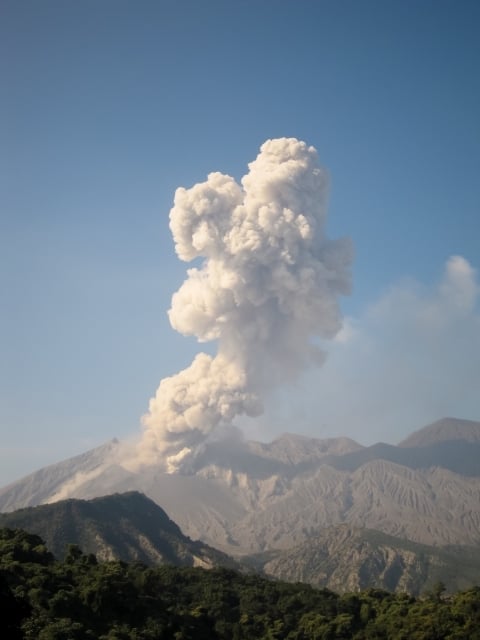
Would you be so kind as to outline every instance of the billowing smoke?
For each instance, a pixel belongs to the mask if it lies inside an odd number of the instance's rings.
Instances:
[[[217,355],[198,354],[189,368],[162,380],[143,420],[144,432],[138,451],[144,461],[163,462],[169,472],[179,469],[215,429],[228,425],[239,415],[256,416],[263,411],[263,398],[271,387],[290,381],[309,364],[322,362],[324,354],[314,342],[315,337],[332,339],[341,327],[338,296],[349,292],[352,249],[349,240],[330,241],[325,234],[327,186],[327,173],[319,166],[316,150],[295,139],[282,138],[266,141],[239,185],[231,176],[212,172],[205,182],[177,190],[170,216],[170,226],[179,258],[187,262],[199,258],[204,258],[201,268],[189,268],[187,278],[173,297],[169,316],[172,327],[184,335],[196,336],[200,342],[217,340]]]

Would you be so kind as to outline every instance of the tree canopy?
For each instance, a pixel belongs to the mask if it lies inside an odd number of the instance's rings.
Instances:
[[[391,640],[480,640],[480,586],[447,597],[440,583],[420,598],[374,589],[340,596],[326,589],[315,589],[307,585],[272,581],[255,574],[242,574],[229,569],[209,570],[168,566],[148,567],[140,563],[98,562],[93,554],[85,554],[75,544],[68,547],[63,561],[56,561],[39,537],[20,530],[0,529],[0,597],[2,605],[2,626],[10,639],[41,640],[282,640],[380,639]]]

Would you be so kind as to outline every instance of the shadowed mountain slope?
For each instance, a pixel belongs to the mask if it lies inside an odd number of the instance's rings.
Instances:
[[[460,440],[434,442],[416,447],[396,446],[383,443],[378,443],[361,450],[339,456],[325,458],[324,463],[341,470],[354,471],[368,462],[381,459],[413,469],[428,469],[434,467],[440,467],[465,476],[480,477],[480,442],[472,442]]]
[[[101,560],[141,561],[147,564],[170,564],[180,566],[200,566],[207,567],[220,566],[237,567],[232,559],[201,542],[193,541],[182,533],[180,529],[157,504],[138,492],[131,492],[97,498],[89,501],[71,499],[51,504],[28,508],[0,515],[0,527],[19,528],[40,536],[57,558],[62,559],[68,544],[78,544],[85,553],[93,553]]]
[[[187,535],[235,556],[275,549],[288,549],[318,535],[326,528],[343,524],[356,528],[367,528],[426,545],[480,545],[480,446],[478,422],[445,419],[416,432],[417,446],[408,438],[400,447],[381,443],[366,448],[346,438],[323,440],[286,434],[269,443],[246,442],[233,433],[204,447],[181,473],[168,474],[154,464],[133,473],[122,466],[121,445],[114,442],[82,455],[41,470],[0,490],[0,511],[7,511],[46,502],[56,502],[65,498],[90,498],[135,490],[143,493],[163,508]]]

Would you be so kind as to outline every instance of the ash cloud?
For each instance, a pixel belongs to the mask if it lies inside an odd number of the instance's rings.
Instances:
[[[301,381],[294,393],[288,394],[288,403],[281,396],[269,403],[269,410],[256,428],[273,435],[269,425],[275,425],[275,429],[290,429],[292,424],[303,434],[314,433],[318,437],[348,436],[366,445],[380,441],[392,443],[399,442],[414,430],[443,417],[450,416],[478,420],[480,407],[480,284],[478,272],[464,256],[455,255],[446,260],[442,274],[435,283],[427,285],[414,279],[403,280],[394,285],[357,317],[344,319],[344,326],[330,347],[332,355],[328,368],[313,372]]]
[[[323,362],[324,354],[314,343],[314,338],[332,339],[342,327],[338,299],[350,291],[350,268],[353,252],[349,239],[329,240],[325,232],[328,180],[326,172],[319,164],[316,149],[296,139],[281,138],[266,141],[239,184],[232,177],[216,172],[210,174],[205,182],[177,190],[170,214],[170,225],[178,257],[185,262],[203,258],[202,266],[188,269],[188,277],[173,296],[169,317],[172,327],[185,336],[196,336],[199,342],[218,341],[216,356],[199,353],[188,368],[162,380],[143,420],[143,435],[137,451],[139,460],[145,463],[161,463],[169,473],[180,469],[215,431],[232,424],[237,416],[256,416],[262,413],[264,395],[274,388],[295,379],[306,367]]]

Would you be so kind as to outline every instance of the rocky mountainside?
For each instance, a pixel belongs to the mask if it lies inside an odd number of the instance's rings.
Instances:
[[[372,588],[405,592],[415,595],[431,590],[440,580],[451,593],[480,583],[480,556],[478,547],[447,547],[441,548],[417,544],[368,529],[357,529],[345,524],[324,529],[302,544],[287,550],[271,550],[242,559],[241,565],[228,556],[200,542],[195,542],[184,536],[179,528],[158,505],[138,492],[131,492],[93,499],[88,501],[72,499],[20,510],[0,515],[0,528],[22,529],[40,536],[58,559],[62,559],[68,551],[68,545],[76,543],[84,553],[94,553],[99,561],[118,559],[128,562],[139,561],[149,565],[168,564],[178,566],[225,567],[245,570],[249,567],[269,577],[290,582],[301,582],[343,593]]]
[[[93,478],[98,473],[103,470],[110,460],[115,460],[120,444],[118,440],[114,439],[105,444],[79,455],[43,468],[29,475],[18,481],[8,485],[0,490],[0,511],[9,511],[25,507],[37,505],[47,501],[49,497],[65,490],[72,483],[73,477],[80,481]],[[118,469],[119,474],[123,471]],[[96,495],[104,495],[100,493]]]
[[[320,440],[287,434],[268,444],[225,440],[209,444],[194,460],[190,469],[169,476],[152,465],[135,474],[122,466],[119,443],[113,442],[101,448],[39,471],[0,491],[0,510],[5,511],[71,497],[84,498],[134,490],[141,491],[162,507],[187,535],[234,555],[250,554],[275,549],[287,549],[318,536],[328,527],[346,524],[354,528],[367,528],[425,545],[479,545],[480,539],[480,422],[446,419],[422,429],[397,447],[380,443],[371,447],[364,447],[346,438]]]
[[[51,504],[23,509],[9,513],[0,514],[0,527],[19,528],[40,536],[58,559],[63,559],[68,544],[76,544],[86,553],[94,553],[99,560],[141,561],[146,564],[170,564],[178,566],[199,566],[210,568],[216,566],[239,567],[232,559],[201,542],[189,540],[158,505],[137,491],[98,498],[89,501],[70,499]]]
[[[450,593],[480,583],[480,556],[478,547],[449,547],[441,548],[418,544],[390,536],[374,530],[353,528],[348,525],[327,528],[301,545],[285,551],[272,551],[250,557],[248,561],[252,566],[270,576],[284,581],[308,583],[316,587],[327,588],[340,593],[356,591],[371,588],[405,592],[416,595],[426,592],[441,581]]]

